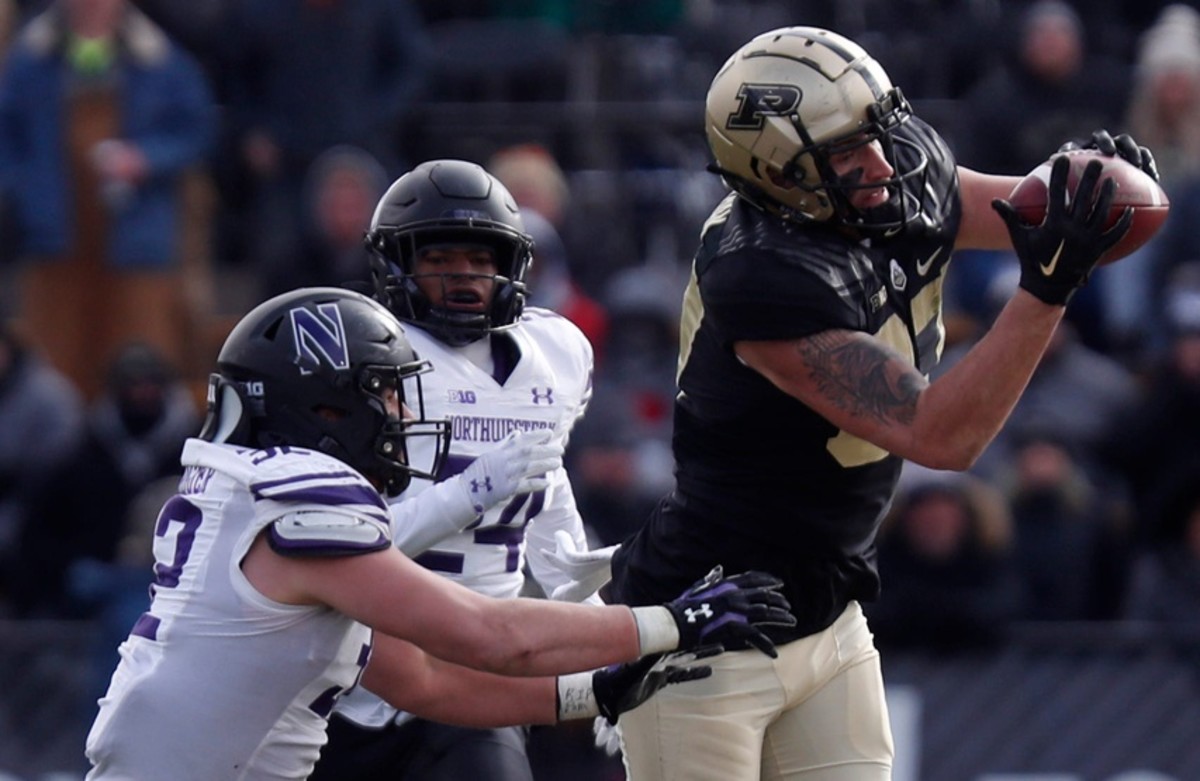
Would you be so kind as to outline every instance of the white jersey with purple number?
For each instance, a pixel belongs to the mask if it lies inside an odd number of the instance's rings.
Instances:
[[[180,491],[161,510],[154,533],[155,577],[150,605],[119,650],[121,658],[87,740],[87,756],[94,766],[87,779],[160,779],[210,781],[217,779],[304,779],[310,772],[325,741],[325,724],[338,696],[356,683],[369,654],[372,630],[329,608],[280,604],[256,591],[239,566],[257,536],[265,529],[275,550],[286,555],[354,555],[386,548],[390,543],[388,512],[380,495],[357,471],[324,454],[296,448],[253,450],[192,440],[185,443]]]
[[[572,322],[549,310],[528,307],[518,324],[494,338],[511,338],[520,354],[514,365],[505,367],[503,350],[491,350],[497,366],[489,373],[466,358],[464,348],[450,347],[410,323],[404,329],[419,357],[430,360],[434,370],[421,376],[428,418],[448,418],[451,428],[450,455],[438,481],[458,475],[480,454],[493,449],[514,429],[553,429],[555,438],[565,444],[575,423],[584,414],[591,395],[593,347]],[[551,475],[548,489],[531,494],[521,494],[490,509],[461,532],[446,537],[412,557],[423,566],[480,593],[499,598],[518,597],[524,585],[523,569],[527,561],[534,577],[546,592],[570,580],[539,552],[555,549],[554,532],[562,528],[573,536],[580,550],[588,545],[566,470],[561,468]],[[393,535],[396,546],[410,553],[409,541],[421,534],[434,515],[420,497],[433,483],[415,479],[405,493],[393,501]],[[361,686],[338,704],[338,712],[360,724],[381,725],[396,712]],[[424,466],[431,462],[432,454],[417,447],[410,452],[414,464]]]

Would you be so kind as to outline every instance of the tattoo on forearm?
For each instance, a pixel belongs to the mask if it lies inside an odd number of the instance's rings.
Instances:
[[[883,422],[911,423],[915,419],[917,399],[924,384],[922,378],[911,369],[900,365],[892,354],[882,347],[846,334],[833,332],[819,334],[798,342],[797,347],[819,388],[826,398],[840,408],[856,416],[867,416]]]

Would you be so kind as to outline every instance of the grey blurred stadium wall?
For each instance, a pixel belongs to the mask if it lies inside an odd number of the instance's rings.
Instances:
[[[896,781],[1194,781],[1200,778],[1200,633],[1170,635],[1135,625],[1062,624],[1020,626],[1002,650],[974,655],[937,656],[889,651],[883,657],[897,747]],[[95,628],[86,623],[35,622],[0,622],[0,781],[67,781],[84,776],[83,741],[95,708],[93,666]]]
[[[1193,781],[1200,778],[1200,636],[1196,631],[1167,632],[1147,626],[1072,623],[1019,626],[1002,651],[971,656],[942,657],[888,652],[883,658],[897,748],[896,781]]]

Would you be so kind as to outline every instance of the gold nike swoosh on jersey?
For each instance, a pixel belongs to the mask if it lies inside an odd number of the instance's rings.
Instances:
[[[1040,264],[1040,268],[1044,276],[1050,277],[1055,271],[1057,264],[1065,245],[1065,240],[1062,240],[1048,264]]]
[[[943,248],[939,247],[930,257],[923,262],[918,261],[916,265],[916,269],[919,276],[925,276],[928,272],[934,262],[940,255]]]

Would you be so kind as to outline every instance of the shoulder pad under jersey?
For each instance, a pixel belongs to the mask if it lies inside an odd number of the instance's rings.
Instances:
[[[268,526],[269,535],[268,540],[273,550],[282,555],[295,556],[315,556],[352,555],[386,549],[391,543],[390,529],[387,523],[371,516],[330,509],[325,511],[311,510],[285,513]]]

